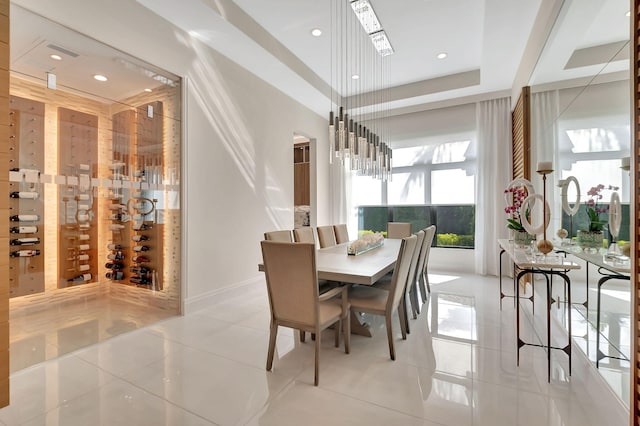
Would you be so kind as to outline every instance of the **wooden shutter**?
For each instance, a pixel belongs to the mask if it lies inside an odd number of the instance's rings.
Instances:
[[[512,174],[512,178],[525,178],[530,180],[530,150],[531,146],[530,131],[530,87],[523,87],[521,94],[512,113],[512,157],[513,163]]]

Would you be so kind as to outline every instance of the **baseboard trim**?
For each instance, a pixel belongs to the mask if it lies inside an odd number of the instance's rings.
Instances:
[[[225,287],[212,290],[191,298],[187,298],[184,302],[183,309],[183,314],[187,315],[194,312],[208,307],[214,304],[222,302],[241,295],[247,286],[261,284],[265,281],[263,276],[258,276]]]

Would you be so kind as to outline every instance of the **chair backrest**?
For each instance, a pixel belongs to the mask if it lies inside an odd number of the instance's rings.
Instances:
[[[387,238],[397,239],[404,238],[411,235],[411,223],[399,222],[388,222],[387,227]]]
[[[294,241],[297,242],[307,243],[311,243],[315,245],[315,239],[314,232],[312,227],[300,227],[302,228],[297,228],[293,230]]]
[[[317,323],[318,313],[317,301],[318,297],[317,273],[315,258],[315,245],[306,243],[295,243],[268,241],[261,241],[264,268],[272,317],[276,319],[312,326]]]
[[[277,231],[265,232],[264,235],[265,240],[271,241],[288,242],[293,242],[291,231],[287,230],[281,230]]]
[[[406,288],[407,291],[415,284],[417,276],[418,271],[417,267],[419,262],[419,258],[422,250],[423,242],[425,238],[425,231],[422,230],[415,234],[417,238],[416,241],[416,245],[411,260],[409,273],[407,277]]]
[[[338,244],[349,242],[349,237],[347,228],[346,224],[340,224],[338,225],[334,225],[334,229],[336,242]]]
[[[317,231],[320,248],[330,247],[336,245],[335,232],[333,226],[329,225],[330,226],[318,226]]]
[[[392,277],[386,308],[387,314],[390,314],[398,305],[402,297],[404,297],[404,292],[410,268],[413,253],[416,247],[417,240],[417,236],[413,235],[402,239],[401,245],[396,263]]]
[[[426,274],[427,272],[428,262],[430,250],[436,231],[436,225],[432,225],[424,229],[425,233],[425,237],[423,243],[423,253],[421,253],[421,257],[422,261],[419,261],[418,269],[418,273]]]

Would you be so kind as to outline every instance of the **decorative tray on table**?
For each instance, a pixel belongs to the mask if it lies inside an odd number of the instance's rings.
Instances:
[[[384,243],[384,237],[379,232],[374,234],[367,234],[349,244],[347,250],[347,255],[358,255],[369,251],[382,246]]]

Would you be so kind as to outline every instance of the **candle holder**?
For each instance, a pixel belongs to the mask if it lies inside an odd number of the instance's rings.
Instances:
[[[546,176],[554,171],[553,170],[550,163],[544,162],[539,163],[537,173],[542,174],[543,184],[543,239],[537,243],[538,250],[542,253],[546,255],[553,250],[553,243],[546,238],[546,231],[547,225],[544,220],[547,216],[546,187]]]

